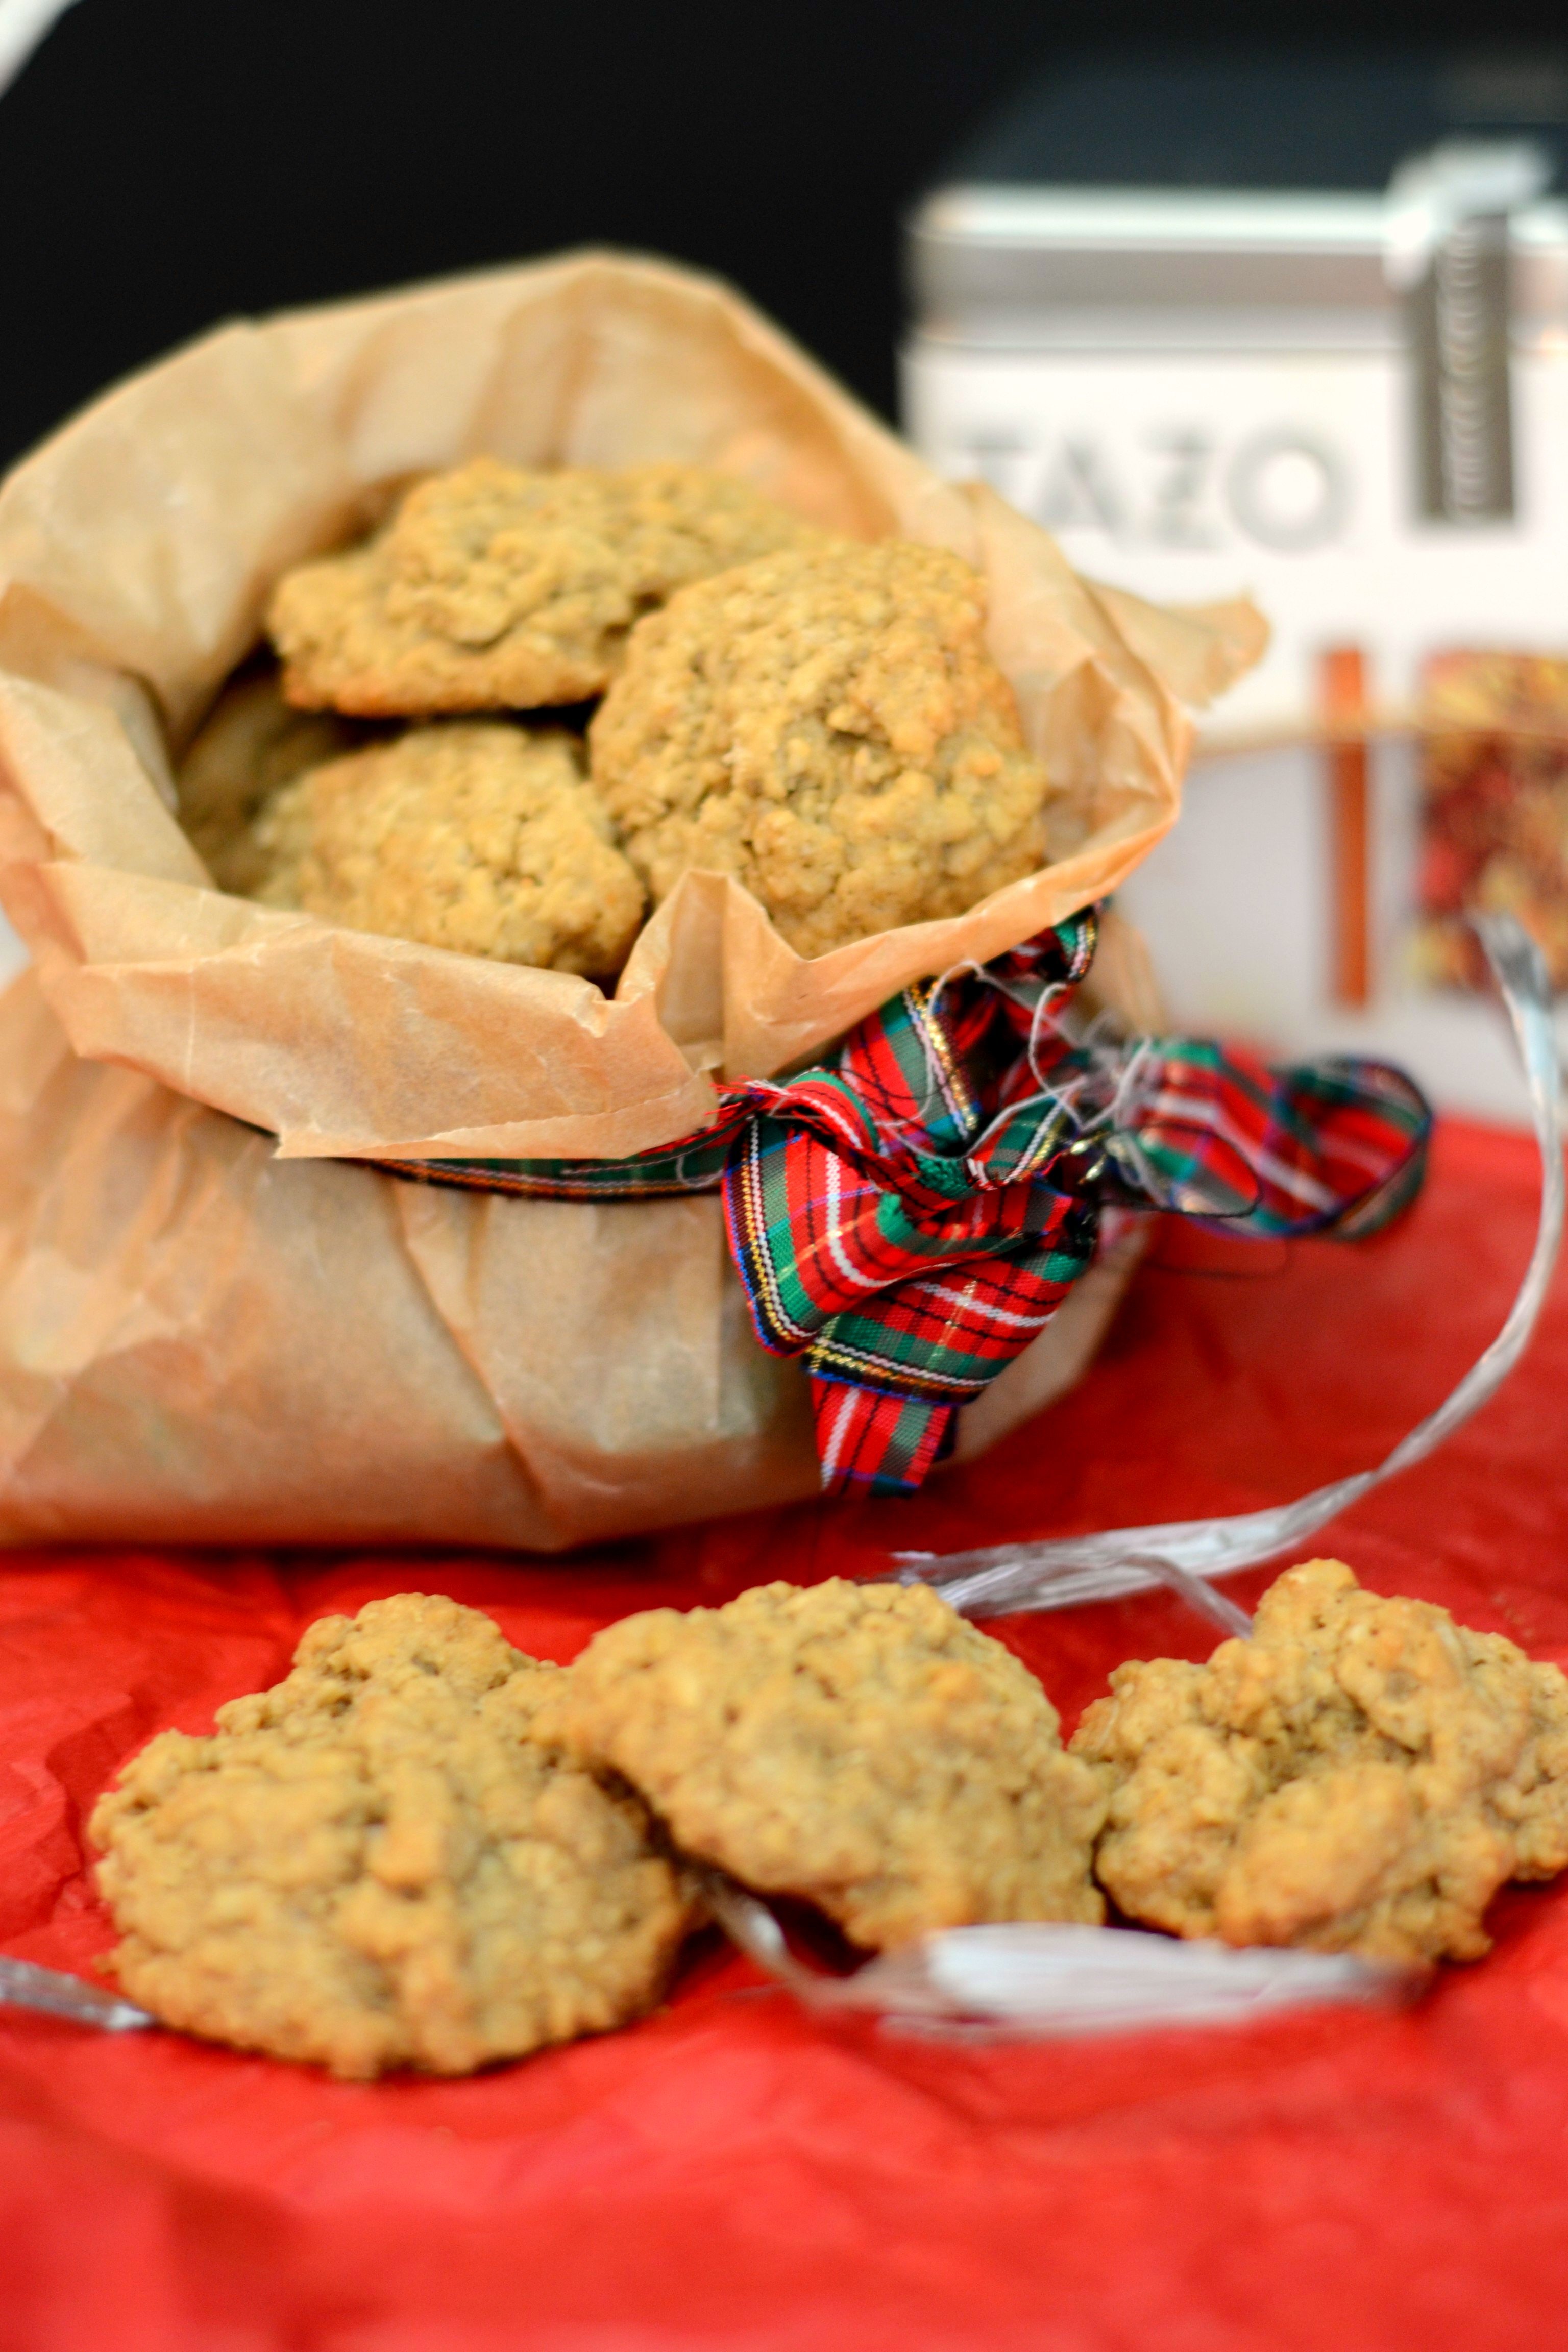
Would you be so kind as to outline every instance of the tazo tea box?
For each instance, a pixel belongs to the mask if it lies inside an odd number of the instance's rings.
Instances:
[[[1285,1052],[1373,1043],[1405,1059],[1441,1100],[1499,1113],[1522,1106],[1500,1027],[1473,992],[1474,962],[1452,943],[1460,901],[1557,908],[1568,896],[1568,820],[1549,842],[1542,759],[1530,761],[1538,870],[1526,891],[1515,850],[1521,827],[1494,805],[1495,854],[1452,855],[1454,821],[1473,829],[1484,792],[1452,793],[1462,761],[1450,738],[1436,768],[1416,740],[1437,683],[1452,706],[1456,656],[1568,656],[1568,205],[1548,194],[1554,159],[1538,142],[1454,141],[1405,162],[1380,192],[954,184],[931,195],[912,220],[909,247],[916,318],[903,357],[905,423],[921,452],[950,476],[980,476],[1053,532],[1079,568],[1165,602],[1200,602],[1248,591],[1274,625],[1270,652],[1216,713],[1178,832],[1128,886],[1121,902],[1147,929],[1178,1021],[1244,1031]],[[1471,718],[1495,746],[1485,772],[1494,803],[1510,762],[1494,754],[1508,711]],[[1527,691],[1506,664],[1497,681],[1509,709]]]

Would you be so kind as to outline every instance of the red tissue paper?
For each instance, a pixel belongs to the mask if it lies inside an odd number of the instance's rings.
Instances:
[[[977,2046],[811,2019],[712,1942],[698,1948],[664,2011],[637,2027],[466,2081],[355,2084],[160,2032],[116,2038],[0,2009],[0,2352],[659,2352],[677,2346],[752,2352],[1423,2352],[1438,2341],[1494,2352],[1558,2342],[1568,2301],[1568,1886],[1505,1892],[1490,1916],[1497,1948],[1404,2014],[1321,2011],[1249,2027]],[[1450,1121],[1437,1132],[1430,1187],[1408,1221],[1369,1244],[1237,1247],[1163,1229],[1104,1353],[1081,1389],[987,1454],[905,1501],[809,1504],[543,1563],[507,1558],[28,1551],[0,1562],[0,1950],[86,1973],[112,1939],[84,1861],[82,1822],[120,1761],[160,1727],[205,1730],[222,1700],[279,1677],[306,1623],[395,1590],[437,1590],[489,1612],[521,1649],[567,1660],[600,1624],[644,1605],[715,1603],[756,1581],[873,1571],[890,1554],[1261,1507],[1374,1462],[1453,1383],[1500,1324],[1531,1244],[1539,1178],[1529,1140]],[[1543,1656],[1568,1663],[1568,1273],[1520,1372],[1442,1454],[1374,1496],[1321,1539],[1374,1589],[1420,1595]],[[1072,1719],[1125,1656],[1207,1654],[1215,1633],[1164,1594],[995,1624]],[[1271,1570],[1229,1586],[1250,1602]]]

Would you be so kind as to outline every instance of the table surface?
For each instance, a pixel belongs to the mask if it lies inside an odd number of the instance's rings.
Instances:
[[[1249,2352],[1252,2347],[1380,2352],[1463,2339],[1467,2352],[1510,2352],[1559,2341],[1568,2282],[1568,1886],[1504,1893],[1492,1913],[1497,1948],[1404,2015],[1322,2011],[1251,2027],[976,2049],[809,2021],[741,1961],[710,1950],[645,2024],[465,2082],[356,2085],[161,2033],[116,2039],[0,2011],[0,2352],[638,2352],[678,2347],[917,2352],[984,2344],[992,2352]],[[277,1679],[310,1619],[402,1588],[440,1591],[490,1612],[519,1647],[563,1661],[606,1620],[655,1602],[718,1602],[752,1581],[868,1571],[900,1546],[936,1548],[1262,1506],[1373,1462],[1442,1395],[1498,1328],[1530,1250],[1538,1183],[1528,1139],[1451,1122],[1438,1130],[1428,1192],[1403,1226],[1363,1245],[1213,1244],[1163,1229],[1099,1363],[1075,1395],[910,1501],[803,1506],[550,1561],[475,1557],[27,1551],[0,1565],[0,1949],[83,1970],[111,1939],[82,1865],[81,1822],[118,1763],[159,1727],[205,1730],[222,1699]],[[1441,1601],[1464,1620],[1568,1664],[1567,1270],[1522,1369],[1449,1447],[1331,1528],[1321,1541],[1377,1589]],[[995,1624],[1043,1678],[1068,1724],[1125,1656],[1206,1654],[1216,1636],[1171,1596]],[[1268,1578],[1258,1570],[1231,1586],[1250,1601]]]

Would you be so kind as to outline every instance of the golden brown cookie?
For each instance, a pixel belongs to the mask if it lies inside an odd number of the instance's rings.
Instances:
[[[648,1845],[643,1809],[537,1741],[531,1728],[542,1696],[558,1673],[511,1650],[489,1618],[447,1600],[406,1593],[311,1626],[285,1682],[220,1708],[214,1737],[160,1734],[123,1770],[91,1818],[100,1885],[124,1937],[112,1964],[125,1991],[174,2027],[363,2078],[398,2066],[454,2074],[632,2019],[655,2002],[691,1917],[677,1872]]]
[[[175,774],[180,821],[220,888],[247,896],[265,879],[267,860],[251,830],[255,818],[273,795],[300,773],[353,750],[364,731],[330,714],[306,714],[285,703],[275,674],[239,679],[225,691],[189,745]]]
[[[1481,1915],[1505,1879],[1546,1877],[1568,1865],[1568,1679],[1553,1665],[1534,1663],[1503,1637],[1469,1632],[1436,1605],[1363,1592],[1342,1562],[1318,1559],[1286,1571],[1262,1599],[1251,1639],[1225,1642],[1205,1666],[1168,1659],[1124,1664],[1110,1675],[1111,1695],[1087,1710],[1071,1751],[1110,1768],[1115,1780],[1095,1868],[1102,1885],[1127,1915],[1184,1936],[1217,1936],[1233,1944],[1296,1944],[1400,1961],[1478,1958],[1489,1948]]]
[[[719,1611],[647,1612],[603,1631],[552,1688],[544,1721],[573,1754],[625,1776],[663,1819],[679,1846],[759,1890],[806,1898],[835,1918],[855,1942],[876,1948],[962,1923],[1016,1919],[1098,1921],[1104,1914],[1088,1864],[1104,1803],[1100,1776],[1062,1752],[1056,1713],[1037,1680],[999,1643],[975,1631],[928,1590],[831,1581],[803,1591],[781,1582],[752,1591]]]
[[[267,627],[284,662],[285,693],[294,704],[369,716],[418,716],[567,704],[599,694],[616,669],[631,625],[684,583],[820,534],[739,479],[683,463],[531,472],[484,457],[416,485],[368,546],[302,566],[284,576],[273,595]]]
[[[775,554],[686,589],[635,630],[624,666],[590,728],[592,772],[656,901],[691,866],[731,874],[760,900],[787,941],[806,957],[889,928],[956,914],[1044,863],[1045,769],[1024,749],[1015,695],[985,648],[986,583],[955,555],[910,543],[834,541]]]
[[[265,877],[252,893],[268,906],[299,908],[351,927],[465,953],[607,979],[619,970],[641,923],[645,902],[640,882],[614,843],[607,815],[583,776],[578,740],[561,730],[536,732],[505,721],[434,724],[311,770],[274,796],[252,829]]]

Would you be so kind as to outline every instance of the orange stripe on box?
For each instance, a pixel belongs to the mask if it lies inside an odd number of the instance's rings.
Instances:
[[[1367,704],[1364,658],[1359,647],[1334,647],[1322,654],[1320,668],[1321,708],[1331,739],[1326,751],[1329,811],[1332,995],[1341,1004],[1360,1007],[1369,1003],[1372,982],[1369,905],[1370,870],[1370,794],[1367,743],[1345,733],[1364,718]]]

